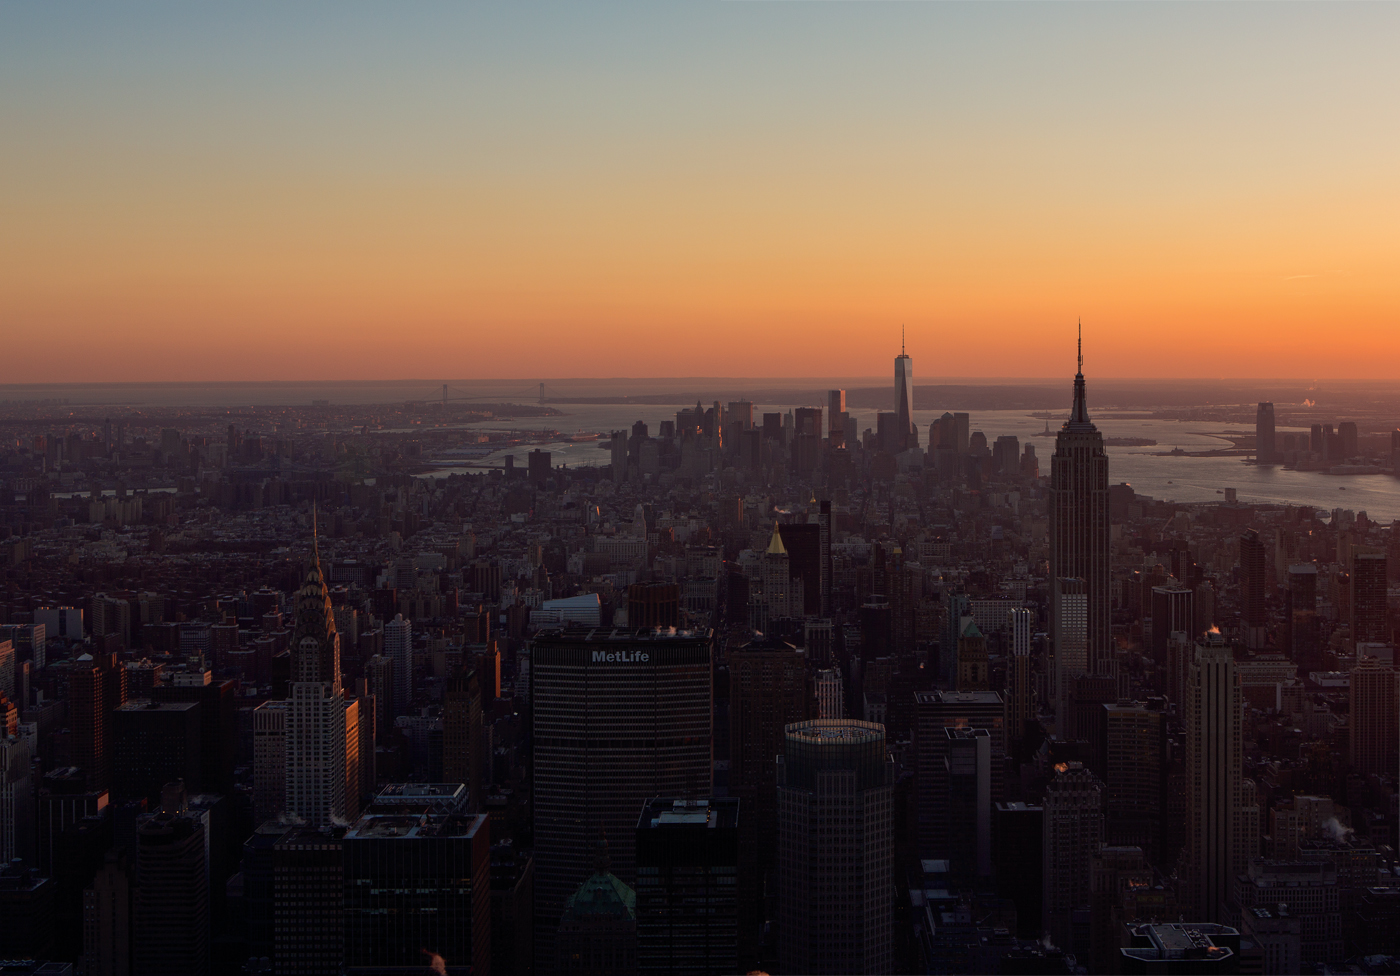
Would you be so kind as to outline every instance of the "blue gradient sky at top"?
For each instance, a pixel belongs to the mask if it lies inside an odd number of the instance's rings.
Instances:
[[[338,345],[323,361],[329,376],[373,368],[414,376],[414,347],[388,355],[374,343],[388,330],[472,361],[484,375],[517,375],[522,347],[539,356],[542,375],[649,370],[618,352],[659,329],[712,329],[724,351],[695,353],[695,373],[731,372],[736,347],[768,376],[778,356],[796,373],[883,372],[888,349],[793,348],[796,339],[912,323],[911,340],[967,359],[969,374],[1016,372],[971,363],[990,336],[1025,351],[1032,376],[1072,315],[1103,326],[1106,360],[1118,375],[1186,373],[1187,361],[1147,352],[1144,336],[1169,324],[1249,373],[1346,375],[1373,367],[1315,349],[1317,331],[1344,327],[1384,352],[1400,322],[1394,259],[1400,250],[1400,57],[1400,6],[1392,4],[1120,4],[723,3],[675,5],[4,5],[0,19],[0,327],[16,336],[12,361],[43,374],[46,340],[61,333],[85,351],[115,329],[158,350],[80,353],[68,366],[95,380],[118,368],[137,378],[262,378],[283,369],[258,350],[215,353],[229,329],[282,349]]]

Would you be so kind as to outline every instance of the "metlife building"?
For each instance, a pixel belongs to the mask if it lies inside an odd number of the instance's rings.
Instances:
[[[565,901],[595,870],[600,835],[606,837],[611,873],[635,887],[635,832],[640,810],[652,797],[703,798],[711,789],[712,636],[709,632],[570,629],[544,632],[533,638],[531,650],[531,696],[533,708],[533,776],[536,960],[552,960],[555,930]]]

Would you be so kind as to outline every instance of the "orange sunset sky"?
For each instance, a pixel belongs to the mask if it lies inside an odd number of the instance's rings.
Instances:
[[[1071,372],[1074,321],[1082,315],[1092,371],[1101,376],[1393,377],[1400,349],[1400,4],[732,4],[675,5],[333,6],[7,4],[0,11],[0,323],[8,382],[479,377],[886,375],[904,322],[919,376],[1048,376]]]

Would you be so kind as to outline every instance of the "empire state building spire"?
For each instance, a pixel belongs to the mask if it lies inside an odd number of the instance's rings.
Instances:
[[[1082,320],[1079,324],[1078,351],[1078,371],[1075,378],[1073,404],[1068,424],[1091,424],[1087,408],[1086,392],[1083,371],[1082,331]]]

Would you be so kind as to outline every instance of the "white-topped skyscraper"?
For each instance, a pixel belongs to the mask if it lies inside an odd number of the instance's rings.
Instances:
[[[1050,506],[1050,578],[1053,582],[1052,603],[1052,629],[1061,632],[1059,617],[1069,608],[1062,607],[1061,580],[1083,580],[1083,595],[1075,594],[1074,603],[1083,602],[1085,668],[1089,674],[1111,675],[1115,673],[1110,623],[1110,535],[1108,482],[1108,462],[1101,433],[1088,417],[1084,378],[1081,334],[1071,416],[1058,432],[1051,467]],[[1058,678],[1074,679],[1057,665]],[[1064,688],[1056,688],[1060,700],[1064,699]]]
[[[312,565],[296,597],[294,632],[290,651],[291,661],[290,701],[286,718],[286,809],[314,828],[346,818],[347,754],[347,716],[341,680],[339,636],[336,630],[332,606],[320,567],[318,546],[313,546]]]
[[[897,416],[898,434],[899,442],[897,446],[901,452],[916,444],[913,416],[913,377],[912,358],[907,355],[902,341],[901,353],[895,360],[895,412]]]
[[[777,757],[778,971],[786,973],[887,973],[893,971],[893,764],[887,757],[884,725],[854,720],[817,720],[786,725],[784,751]]]

